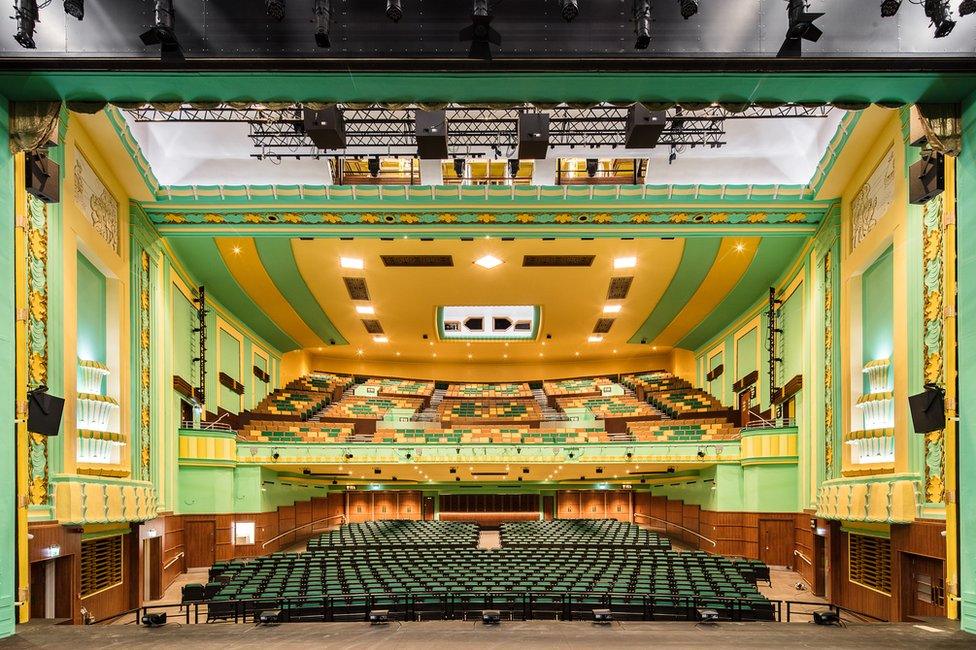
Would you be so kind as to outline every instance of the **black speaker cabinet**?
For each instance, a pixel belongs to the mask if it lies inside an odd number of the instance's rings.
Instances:
[[[625,134],[625,148],[632,149],[644,149],[656,147],[667,123],[665,111],[651,111],[642,104],[638,103],[631,106],[628,110]]]
[[[443,160],[449,157],[447,140],[448,126],[446,112],[442,110],[430,111],[416,110],[415,119],[416,138],[419,158],[425,160]]]
[[[520,113],[518,121],[518,149],[517,158],[522,159],[545,159],[548,151],[549,135],[549,115],[545,113]]]
[[[909,185],[910,203],[920,205],[927,202],[944,191],[945,187],[945,170],[943,154],[931,151],[922,153],[922,158],[910,166],[909,173]]]
[[[25,177],[26,191],[46,203],[58,203],[60,199],[59,183],[60,177],[60,166],[44,154],[30,153],[25,157]]]
[[[303,119],[304,131],[312,141],[318,149],[329,150],[345,149],[346,145],[346,139],[342,112],[337,106],[319,110],[304,110]]]
[[[46,436],[58,436],[64,405],[64,399],[47,394],[47,386],[42,386],[28,392],[28,431],[34,433]]]
[[[926,433],[944,429],[946,425],[944,397],[944,390],[933,384],[926,384],[923,392],[909,397],[909,404],[915,433]]]

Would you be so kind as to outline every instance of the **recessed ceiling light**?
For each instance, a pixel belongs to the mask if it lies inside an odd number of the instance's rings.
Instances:
[[[364,354],[364,350],[362,349],[358,349],[357,351],[357,355],[361,355],[360,356]]]
[[[468,354],[467,357],[468,359],[472,359],[473,357],[473,355],[472,354]]]
[[[395,354],[399,357],[400,355],[401,357],[401,353],[398,350]]]
[[[496,267],[502,264],[504,262],[502,260],[494,256],[489,254],[476,259],[474,263],[486,269],[491,269]]]
[[[364,269],[364,263],[363,259],[359,258],[344,257],[340,257],[340,267],[348,269],[356,269],[360,270]]]
[[[371,315],[375,314],[375,308],[371,305],[356,305],[355,309],[358,314],[365,315]]]
[[[742,243],[740,242],[735,244],[735,251],[740,253],[744,251],[745,247],[746,246]]]
[[[237,255],[241,254],[242,249],[239,245],[235,245],[232,250],[235,255]]]
[[[508,355],[507,354],[503,354],[503,358],[506,359],[508,358]]]
[[[373,337],[373,342],[376,343],[387,343],[389,342],[389,338],[387,336],[383,335],[377,335]]]
[[[615,258],[613,263],[614,269],[621,269],[632,268],[636,267],[637,259],[635,256],[630,256],[626,257],[621,257]]]
[[[603,336],[599,335],[590,335],[587,339],[589,343],[598,343],[603,341]]]
[[[618,304],[608,304],[603,307],[603,313],[608,314],[615,314],[620,313],[621,309],[622,309],[622,305]]]
[[[580,356],[580,352],[578,351],[577,351],[574,353],[576,357],[579,357]]]

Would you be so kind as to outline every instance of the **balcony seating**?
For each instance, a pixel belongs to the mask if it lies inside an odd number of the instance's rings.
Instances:
[[[345,443],[352,434],[352,427],[334,425],[330,426],[317,423],[301,423],[258,421],[251,423],[240,431],[240,437],[246,441],[276,443],[301,443],[318,444]]]
[[[639,400],[645,400],[648,393],[672,390],[690,389],[692,384],[666,371],[653,371],[646,373],[626,375],[621,377],[620,383],[634,390]]]
[[[596,419],[646,417],[659,417],[660,413],[646,403],[638,401],[634,397],[627,395],[607,397],[566,397],[557,399],[557,406],[562,410],[577,408],[584,408],[590,411]]]
[[[448,429],[379,429],[374,436],[374,443],[419,444],[571,444],[602,443],[611,442],[604,429],[531,429],[516,427],[456,427]]]
[[[383,396],[406,397],[424,397],[429,398],[432,394],[434,390],[434,382],[403,379],[385,379],[370,378],[363,385],[378,386],[378,395]]]
[[[714,442],[739,440],[739,430],[727,421],[723,419],[712,419],[690,420],[677,420],[632,422],[628,424],[628,430],[636,442],[658,443],[656,442]]]
[[[605,377],[598,377],[596,378],[570,379],[554,381],[547,381],[543,382],[543,389],[545,394],[548,398],[571,396],[598,396],[602,394],[599,386],[612,384],[611,380]]]
[[[541,410],[538,403],[534,400],[444,400],[438,407],[440,420],[443,426],[448,427],[455,423],[462,424],[498,424],[522,422],[529,426],[538,426],[541,416]]]
[[[533,398],[533,393],[527,383],[475,383],[459,384],[450,384],[444,396],[448,399],[508,399]]]
[[[332,394],[338,389],[340,393],[350,386],[353,382],[353,378],[349,376],[345,376],[328,373],[312,373],[289,382],[286,388],[302,391],[313,391],[324,392]]]
[[[376,420],[383,419],[388,412],[393,409],[404,409],[415,411],[423,405],[423,398],[397,397],[376,397],[348,396],[333,404],[321,414],[323,420],[333,419],[346,420],[364,419],[369,420]]]
[[[277,389],[262,400],[251,412],[252,416],[262,419],[272,419],[276,417],[281,419],[304,420],[329,403],[331,398],[328,394],[320,392],[314,392],[285,389]],[[259,416],[274,416],[269,418]]]
[[[648,402],[660,409],[672,417],[686,417],[698,414],[707,414],[718,413],[727,411],[719,401],[707,393],[699,389],[689,388],[688,389],[672,390],[648,393],[647,398]]]

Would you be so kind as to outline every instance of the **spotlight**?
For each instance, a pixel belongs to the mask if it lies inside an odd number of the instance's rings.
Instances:
[[[389,610],[383,609],[378,609],[376,610],[370,610],[369,615],[369,621],[371,625],[386,625],[389,621]]]
[[[669,466],[667,469],[667,473],[671,474],[675,473],[676,470],[675,469],[673,466]]]
[[[592,611],[595,624],[600,624],[607,625],[612,623],[613,619],[612,613],[610,609],[593,609]]]
[[[83,20],[84,16],[84,0],[64,0],[63,4],[65,13],[79,20]]]
[[[951,10],[949,6],[949,0],[925,0],[924,8],[926,16],[931,20],[931,24],[937,29],[934,34],[935,38],[942,38],[948,36],[952,31],[955,26],[955,21],[951,19]]]
[[[831,610],[817,610],[813,612],[813,620],[816,625],[840,625],[840,618],[838,612]]]
[[[717,623],[719,619],[719,615],[716,610],[707,608],[696,608],[696,614],[697,618],[700,623],[711,624]]]
[[[699,4],[698,0],[679,0],[681,16],[686,20],[698,13],[699,8]]]
[[[490,26],[492,19],[489,9],[488,0],[473,0],[472,21],[471,25],[461,30],[459,34],[459,41],[471,41],[468,58],[478,58],[491,61],[491,45],[501,45],[501,35]]]
[[[463,179],[464,175],[465,166],[465,162],[463,158],[454,158],[453,161],[453,166],[455,173],[459,179]]]
[[[589,178],[594,178],[598,171],[599,167],[599,163],[598,159],[590,158],[586,160],[586,173]]]
[[[373,156],[368,159],[367,164],[368,169],[369,173],[373,178],[377,178],[380,171],[380,161],[378,156]]]
[[[312,473],[310,469],[306,468],[304,468],[303,471],[303,475],[311,475]]]
[[[166,625],[167,621],[167,613],[147,613],[142,616],[141,622],[144,627],[157,628]]]
[[[530,471],[528,467],[523,467],[522,469],[522,473],[525,474],[529,474]]]
[[[787,10],[789,25],[786,36],[777,56],[782,56],[798,57],[802,56],[802,40],[816,42],[822,37],[823,33],[813,22],[825,15],[819,12],[811,13],[806,11],[807,7],[807,0],[788,0]]]
[[[272,455],[272,459],[276,461],[280,458],[280,455],[278,451],[274,451]]]
[[[643,50],[649,47],[651,38],[650,34],[651,24],[651,5],[650,0],[634,0],[633,7],[633,15],[635,23],[635,49]]]
[[[509,175],[512,179],[516,178],[520,168],[520,161],[517,159],[509,159],[508,162]]]
[[[962,2],[960,3],[958,11],[960,16],[964,16],[969,15],[976,12],[976,0],[962,0]]]
[[[382,470],[379,468],[374,468],[374,470],[373,470],[375,475],[378,475],[382,473]]]
[[[38,9],[36,0],[19,0],[14,7],[14,16],[17,26],[17,30],[15,34],[15,39],[24,49],[35,49],[34,33],[36,24],[38,20]]]
[[[401,0],[387,0],[385,13],[387,17],[394,22],[398,22],[402,19],[403,15]]]
[[[285,13],[285,0],[266,0],[266,14],[272,19],[279,22],[283,20]]]
[[[144,45],[160,45],[162,57],[181,56],[180,47],[175,34],[175,12],[173,0],[155,0],[154,15],[154,22],[152,27],[139,36]]]
[[[579,5],[578,0],[561,0],[561,15],[564,21],[569,22],[573,21],[579,14]]]
[[[457,469],[453,467],[452,466],[449,470],[450,475],[451,474],[455,474],[457,473]]]
[[[258,625],[267,626],[277,625],[281,623],[281,610],[264,610],[259,613],[258,618]]]
[[[881,17],[891,17],[895,16],[900,8],[901,2],[903,0],[883,0],[881,4]]]
[[[330,40],[329,35],[331,19],[331,0],[314,0],[313,10],[316,26],[314,38],[317,45],[322,48],[326,48],[330,47]]]
[[[500,611],[492,609],[490,610],[483,610],[482,615],[482,621],[484,625],[498,625],[500,622]]]

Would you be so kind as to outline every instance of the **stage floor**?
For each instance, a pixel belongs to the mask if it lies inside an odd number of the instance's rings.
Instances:
[[[449,621],[370,626],[364,623],[289,624],[268,628],[249,625],[219,624],[182,626],[171,624],[154,630],[134,626],[58,626],[36,622],[18,627],[18,636],[0,641],[0,648],[69,648],[76,650],[91,648],[219,648],[226,650],[243,648],[302,647],[375,649],[412,648],[427,650],[466,648],[643,648],[654,647],[765,648],[825,647],[834,648],[974,648],[976,638],[944,624],[919,626],[908,623],[853,625],[844,628],[774,623],[724,623],[708,627],[687,623],[615,623],[605,627],[581,622],[504,622],[496,627],[483,626],[479,621]]]

